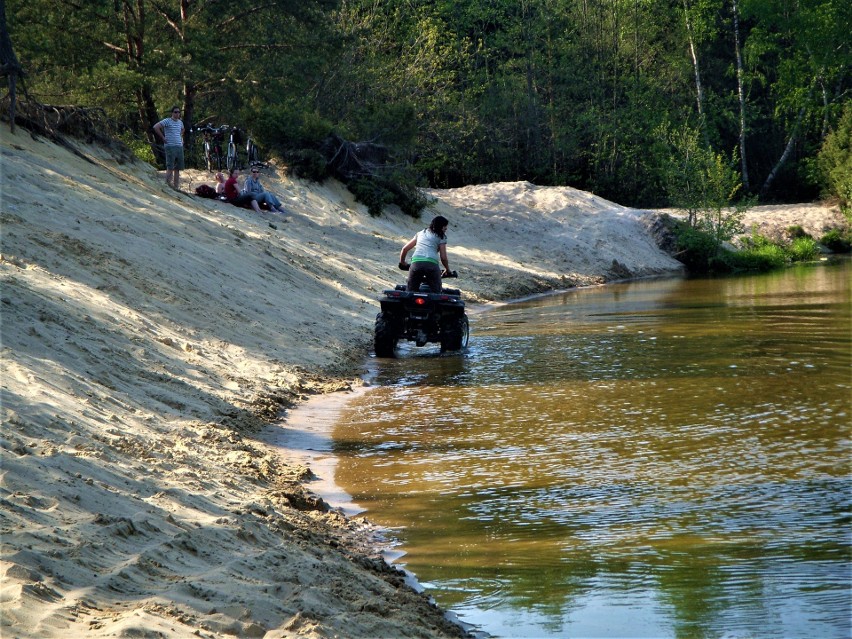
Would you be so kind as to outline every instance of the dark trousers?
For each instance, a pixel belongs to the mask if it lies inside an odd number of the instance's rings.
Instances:
[[[236,197],[227,201],[236,206],[246,208],[250,208],[250,202],[254,199],[251,195],[245,194],[241,194]]]
[[[408,275],[407,288],[408,291],[419,291],[421,282],[426,282],[433,293],[441,293],[442,289],[441,270],[439,266],[431,262],[412,262]]]

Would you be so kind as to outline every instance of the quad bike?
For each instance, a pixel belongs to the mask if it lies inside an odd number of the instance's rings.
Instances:
[[[419,347],[431,342],[440,342],[441,352],[461,350],[467,346],[469,335],[469,325],[465,310],[465,304],[458,289],[442,288],[442,293],[433,293],[426,284],[422,284],[417,292],[408,291],[406,285],[402,284],[391,290],[385,290],[380,299],[381,309],[376,318],[375,325],[374,348],[377,357],[393,357],[396,346],[400,339],[412,341]],[[454,272],[444,273],[442,277],[458,277]]]

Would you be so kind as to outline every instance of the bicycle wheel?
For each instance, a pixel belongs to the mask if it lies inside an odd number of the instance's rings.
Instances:
[[[237,156],[235,143],[231,142],[228,146],[227,158],[226,161],[227,169],[230,171],[235,168],[237,168]]]
[[[206,141],[204,144],[204,155],[208,171],[212,171],[213,161],[210,144]]]
[[[259,162],[259,154],[257,146],[250,140],[247,146],[248,161],[250,165],[255,162]]]

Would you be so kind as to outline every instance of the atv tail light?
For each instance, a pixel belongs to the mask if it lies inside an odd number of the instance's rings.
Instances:
[[[416,305],[422,305],[426,304],[426,299],[422,297],[415,297],[414,301]]]

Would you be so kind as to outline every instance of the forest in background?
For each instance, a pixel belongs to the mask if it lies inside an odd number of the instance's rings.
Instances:
[[[262,148],[311,174],[311,165],[323,164],[323,146],[331,138],[377,144],[390,150],[388,169],[401,179],[439,187],[524,179],[539,185],[571,185],[632,207],[677,205],[703,167],[722,162],[737,175],[738,196],[759,196],[762,201],[804,201],[825,195],[852,200],[852,170],[849,71],[852,4],[842,0],[254,0],[238,3],[213,0],[11,0],[5,3],[9,36],[24,73],[26,97],[46,105],[82,105],[102,108],[112,129],[141,156],[156,161],[152,126],[179,104],[187,128],[206,123],[237,125],[250,131]]]

